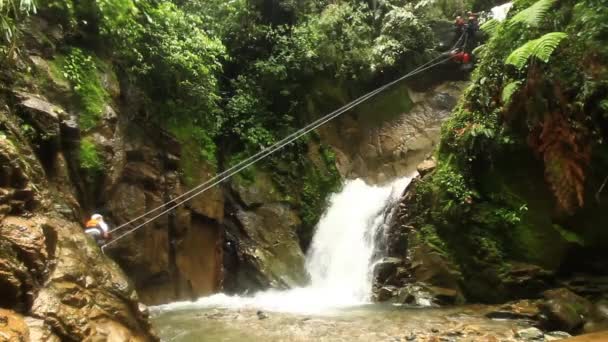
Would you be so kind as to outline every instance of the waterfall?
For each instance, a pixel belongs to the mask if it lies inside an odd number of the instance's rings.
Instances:
[[[399,196],[409,181],[409,178],[401,178],[385,186],[372,186],[359,179],[348,181],[341,192],[331,197],[329,208],[320,221],[307,257],[306,267],[311,277],[311,288],[329,300],[343,304],[353,304],[369,301],[371,293],[372,279],[372,270],[375,236],[383,228],[385,219],[385,211]]]
[[[503,21],[505,20],[507,16],[509,11],[513,5],[512,1],[504,4],[503,5],[497,6],[491,9],[492,14],[492,18],[493,18],[499,21]]]
[[[315,313],[325,312],[331,309],[358,305],[369,303],[372,290],[372,270],[374,262],[374,252],[377,235],[382,233],[388,213],[412,178],[404,177],[383,186],[368,185],[360,179],[346,181],[341,191],[331,196],[328,209],[320,220],[306,258],[306,267],[312,282],[306,287],[284,290],[270,290],[258,293],[251,297],[229,296],[218,294],[198,299],[194,302],[178,302],[155,307],[159,310],[212,307],[236,308],[254,308],[282,312]]]

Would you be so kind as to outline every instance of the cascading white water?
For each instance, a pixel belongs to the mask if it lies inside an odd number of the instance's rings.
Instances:
[[[503,5],[497,6],[491,9],[492,14],[492,18],[493,18],[499,21],[503,21],[505,20],[507,16],[509,11],[513,5],[512,1],[504,4]]]
[[[369,300],[372,285],[371,272],[372,257],[374,250],[374,236],[376,232],[384,223],[384,211],[388,204],[397,199],[409,181],[407,177],[381,187],[368,185],[360,179],[348,181],[341,192],[331,197],[329,209],[321,219],[311,245],[307,258],[306,268],[311,277],[311,288],[328,300],[341,304],[351,304],[364,302]]]
[[[360,305],[369,302],[372,288],[372,271],[375,234],[384,226],[385,209],[396,200],[412,178],[405,177],[384,186],[372,186],[359,179],[346,181],[341,192],[333,195],[330,200],[330,206],[319,222],[306,261],[306,267],[311,279],[310,286],[281,291],[271,290],[258,293],[251,297],[228,296],[221,294],[201,298],[194,302],[179,302],[155,307],[159,310],[168,310],[190,308],[215,307],[241,308],[246,307],[285,312],[297,312],[301,313],[322,312],[332,308]]]

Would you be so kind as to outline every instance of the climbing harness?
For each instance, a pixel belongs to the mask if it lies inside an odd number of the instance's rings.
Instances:
[[[446,54],[441,54],[403,76],[380,87],[364,95],[336,110],[316,120],[272,145],[264,148],[255,154],[247,158],[199,185],[169,201],[157,207],[152,209],[133,219],[118,226],[110,231],[111,233],[126,227],[130,229],[108,242],[101,246],[102,251],[108,246],[115,243],[151,222],[166,214],[206,191],[212,188],[257,162],[278,151],[305,135],[339,116],[345,112],[357,106],[384,91],[397,83],[451,60],[453,57],[448,53],[446,58]],[[166,209],[146,220],[142,223],[132,226],[132,224],[164,208]],[[172,203],[176,203],[167,208],[165,207]],[[457,44],[464,38],[461,36]]]

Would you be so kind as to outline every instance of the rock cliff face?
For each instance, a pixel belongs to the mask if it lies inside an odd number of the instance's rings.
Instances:
[[[423,90],[416,91],[406,84],[398,86],[357,109],[352,113],[322,128],[321,133],[324,140],[336,149],[338,169],[343,176],[349,178],[361,177],[373,183],[380,183],[415,172],[416,165],[425,159],[438,142],[441,124],[450,114],[467,83],[463,81],[446,81],[425,86]]]
[[[100,338],[112,341],[147,341],[156,339],[150,331],[146,307],[138,303],[138,297],[132,284],[116,264],[101,253],[100,249],[83,232],[81,226],[60,213],[59,208],[69,208],[70,196],[64,196],[55,189],[46,178],[47,171],[40,162],[15,123],[15,117],[2,110],[0,114],[0,209],[0,305],[15,312],[2,310],[0,331],[14,340],[83,340],[91,338]],[[47,124],[58,124],[49,107],[39,106],[39,110],[49,110],[47,118],[41,113],[36,118],[48,120]],[[66,164],[57,163],[55,169],[60,173],[67,173]]]

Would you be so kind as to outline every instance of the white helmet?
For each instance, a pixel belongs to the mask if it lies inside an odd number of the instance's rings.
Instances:
[[[91,217],[91,219],[96,220],[103,221],[103,216],[99,214],[93,214]]]

